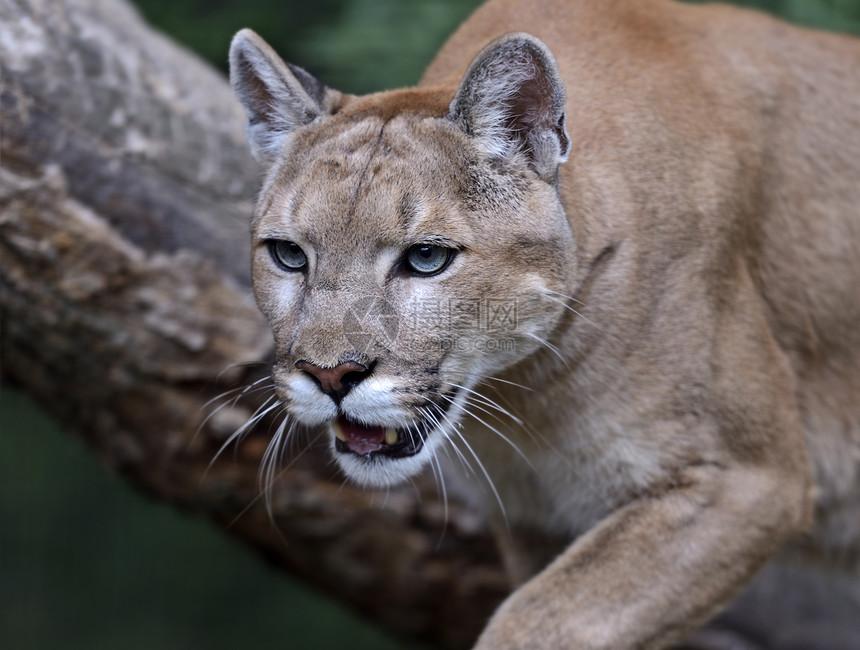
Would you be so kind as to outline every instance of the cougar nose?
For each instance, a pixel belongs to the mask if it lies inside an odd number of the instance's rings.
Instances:
[[[356,385],[362,381],[369,373],[369,369],[364,365],[354,362],[343,363],[331,368],[324,368],[303,360],[295,362],[296,368],[309,374],[316,380],[322,391],[331,397],[337,403]]]

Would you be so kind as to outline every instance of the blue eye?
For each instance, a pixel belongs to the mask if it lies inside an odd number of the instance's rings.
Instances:
[[[408,249],[406,257],[406,262],[410,270],[419,275],[429,276],[440,272],[446,267],[452,258],[454,252],[452,249],[430,244],[417,244]]]
[[[301,248],[295,242],[280,240],[273,240],[267,243],[273,259],[280,266],[286,270],[293,271],[298,271],[304,269],[307,264],[307,259]]]

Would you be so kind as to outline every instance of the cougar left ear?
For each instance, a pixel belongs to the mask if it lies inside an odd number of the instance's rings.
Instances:
[[[469,67],[450,106],[448,118],[458,124],[463,131],[477,139],[480,147],[487,156],[510,159],[518,155],[524,156],[534,171],[549,183],[555,180],[559,164],[566,161],[571,146],[565,127],[565,108],[566,92],[554,58],[546,46],[539,39],[524,33],[511,33],[495,39],[480,52]]]
[[[276,158],[285,138],[296,129],[311,122],[321,115],[330,114],[342,94],[329,88],[302,68],[284,62],[265,41],[250,29],[243,29],[236,34],[230,47],[230,81],[236,95],[245,109],[248,118],[247,135],[253,154],[264,163],[270,163]]]

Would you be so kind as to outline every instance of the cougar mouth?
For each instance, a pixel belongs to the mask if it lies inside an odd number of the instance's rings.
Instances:
[[[394,458],[401,458],[415,455],[423,448],[425,434],[423,424],[419,424],[407,430],[389,427],[369,426],[350,420],[341,414],[336,420],[332,421],[331,426],[336,439],[335,447],[338,452],[345,453],[353,453],[360,456],[382,455]]]
[[[331,421],[331,428],[335,438],[335,448],[338,453],[353,454],[367,458],[382,456],[393,458],[405,458],[416,455],[423,449],[428,433],[434,427],[430,421],[423,419],[406,428],[399,428],[370,425],[352,420],[341,413],[335,420]],[[437,420],[443,418],[450,405],[454,402],[455,389],[446,394],[437,403],[429,402],[437,415]]]

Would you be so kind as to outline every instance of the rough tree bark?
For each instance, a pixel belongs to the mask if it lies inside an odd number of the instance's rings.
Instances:
[[[349,604],[395,632],[431,639],[450,647],[467,646],[507,589],[496,552],[479,518],[455,503],[446,515],[433,490],[392,492],[385,499],[341,483],[313,444],[293,458],[274,484],[270,517],[259,497],[258,466],[274,423],[264,419],[238,448],[209,465],[224,440],[251,416],[261,399],[255,391],[236,402],[210,399],[265,376],[271,337],[249,294],[247,219],[260,174],[245,149],[242,114],[223,78],[192,55],[146,27],[135,12],[121,0],[0,0],[0,258],[0,349],[3,377],[21,387],[87,443],[103,461],[155,497],[209,516],[273,562]]]

